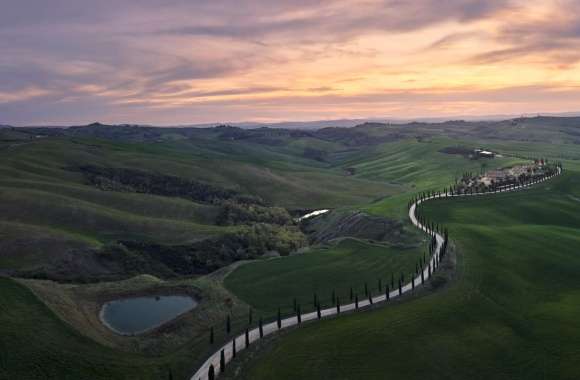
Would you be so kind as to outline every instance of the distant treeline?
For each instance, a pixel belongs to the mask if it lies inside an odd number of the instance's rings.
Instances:
[[[267,207],[254,204],[240,203],[228,200],[223,202],[220,214],[218,216],[216,222],[219,225],[224,225],[228,226],[235,225],[244,224],[263,223],[279,225],[288,225],[293,223],[292,218],[286,209],[279,207]]]
[[[242,194],[238,191],[179,177],[126,168],[102,167],[90,165],[82,165],[74,167],[68,167],[69,170],[81,172],[89,184],[106,191],[134,192],[174,197],[179,197],[206,204],[218,204],[225,200],[230,200],[238,203],[263,205],[263,200],[257,196]]]
[[[206,274],[240,260],[257,258],[268,252],[275,252],[281,255],[287,255],[291,252],[308,244],[305,237],[295,226],[278,226],[258,223],[251,226],[242,227],[239,231],[223,235],[219,237],[207,239],[187,245],[165,245],[154,243],[127,241],[121,241],[119,246],[112,246],[102,251],[100,255],[100,260],[107,260],[122,261],[125,272],[133,273],[151,272],[151,268],[155,268],[152,272],[158,275],[179,275]],[[152,263],[162,263],[161,267]]]

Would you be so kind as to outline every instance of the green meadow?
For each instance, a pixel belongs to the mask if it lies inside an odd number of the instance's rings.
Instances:
[[[578,249],[580,245],[580,172],[570,168],[563,176],[535,188],[515,193],[457,200],[439,200],[425,204],[425,214],[448,227],[458,254],[458,279],[449,287],[439,292],[405,303],[393,305],[378,310],[305,326],[277,340],[267,352],[263,352],[241,373],[248,379],[394,378],[415,379],[575,379],[580,371],[580,327],[577,322],[580,316],[580,257]]]
[[[95,263],[83,260],[82,252],[95,252],[122,239],[169,245],[184,245],[238,231],[244,226],[216,224],[219,206],[176,197],[97,189],[69,167],[81,164],[141,170],[194,180],[261,197],[267,204],[300,211],[327,207],[341,212],[358,211],[402,221],[408,231],[406,203],[419,192],[446,188],[464,173],[509,166],[541,155],[564,160],[565,175],[538,187],[514,194],[427,203],[424,212],[433,220],[448,226],[457,255],[456,279],[443,289],[375,310],[303,326],[277,338],[244,367],[240,376],[249,379],[356,379],[360,378],[505,379],[575,378],[580,371],[579,290],[580,165],[577,145],[482,139],[462,135],[452,138],[439,131],[423,138],[408,136],[354,146],[349,137],[321,139],[319,135],[284,136],[280,142],[220,139],[216,130],[189,131],[169,130],[157,138],[116,139],[82,135],[30,139],[13,131],[0,141],[0,275],[12,270],[30,273],[54,262],[73,263],[72,272]],[[14,279],[0,277],[0,379],[167,379],[170,368],[175,379],[188,378],[211,351],[228,338],[224,330],[226,314],[232,316],[232,333],[242,332],[248,325],[248,309],[253,309],[255,326],[258,317],[274,318],[279,307],[284,315],[291,314],[294,298],[305,311],[312,310],[314,292],[323,305],[330,305],[332,291],[345,303],[351,291],[363,298],[365,282],[374,294],[394,276],[411,272],[426,249],[425,236],[413,232],[402,245],[346,237],[310,247],[302,253],[235,264],[206,275],[149,278],[143,290],[182,287],[202,295],[200,307],[175,324],[143,337],[125,338],[106,333],[95,325],[95,309],[75,310],[78,305],[96,307],[102,295],[127,294],[142,289],[129,284],[141,281],[140,273],[126,272],[109,282],[80,283],[28,280],[28,286]],[[445,147],[487,147],[504,155],[492,160],[474,160],[441,152]],[[378,139],[383,135],[383,126],[362,126],[356,131]],[[209,327],[215,327],[215,344],[209,345]]]
[[[415,265],[426,250],[426,244],[416,247],[403,248],[370,243],[346,238],[334,246],[317,248],[306,253],[285,258],[276,258],[247,264],[239,267],[225,279],[225,287],[259,312],[274,317],[278,307],[288,314],[292,314],[294,298],[304,311],[314,310],[314,293],[322,306],[332,306],[332,292],[344,303],[350,300],[350,288],[361,300],[365,297],[364,289],[365,283],[372,294],[377,295],[379,291],[378,285],[380,280],[382,294],[386,285],[391,282],[392,276],[397,280],[401,273],[409,274],[414,271]]]

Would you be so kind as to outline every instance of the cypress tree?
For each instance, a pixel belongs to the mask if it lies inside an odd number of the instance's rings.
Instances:
[[[277,324],[279,330],[281,327],[281,312],[280,308],[278,308],[277,319]]]
[[[337,297],[336,304],[337,315],[340,314],[340,301],[339,297]]]
[[[390,300],[390,289],[388,284],[387,283],[385,290],[385,294],[387,302],[388,301]]]
[[[260,338],[263,338],[263,322],[262,317],[260,317],[259,322],[259,334]]]
[[[398,286],[399,290],[399,295],[403,294],[402,293],[402,283],[400,278],[399,280]]]
[[[250,343],[249,336],[249,332],[248,328],[246,328],[245,333],[245,342],[246,348],[249,347]]]
[[[235,337],[232,341],[232,357],[235,358],[236,356],[236,350],[237,352],[236,345],[236,339]]]
[[[356,294],[355,297],[355,309],[359,310],[358,309],[358,294]]]
[[[412,276],[412,287],[413,291],[415,287],[415,278],[416,277]]]
[[[225,370],[225,354],[223,348],[220,352],[220,371],[222,374]]]
[[[373,304],[372,293],[372,291],[370,291],[368,295],[369,303],[371,305]]]
[[[318,319],[321,319],[321,313],[320,304],[318,304],[317,307],[317,315]]]
[[[302,321],[301,316],[301,310],[300,305],[297,305],[297,320],[298,324],[301,324]]]
[[[208,380],[215,380],[215,370],[213,364],[210,364],[208,371]]]

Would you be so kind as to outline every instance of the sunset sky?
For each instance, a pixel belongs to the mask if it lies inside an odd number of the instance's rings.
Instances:
[[[363,1],[335,0],[318,1],[302,0],[134,0],[0,0],[0,123],[25,124],[78,124],[98,121],[110,123],[186,124],[211,122],[307,120],[368,117],[391,118],[440,117],[580,111],[580,1],[367,0]]]

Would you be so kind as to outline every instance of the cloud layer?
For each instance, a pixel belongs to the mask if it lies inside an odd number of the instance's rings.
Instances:
[[[58,0],[46,1],[22,0],[3,5],[0,20],[0,122],[17,124],[84,123],[91,121],[172,124],[247,120],[266,121],[351,117],[405,117],[579,111],[580,99],[580,28],[575,15],[580,14],[580,1],[436,0],[331,0],[323,2],[310,0],[222,0],[218,1],[184,0],[102,0],[98,1]]]

